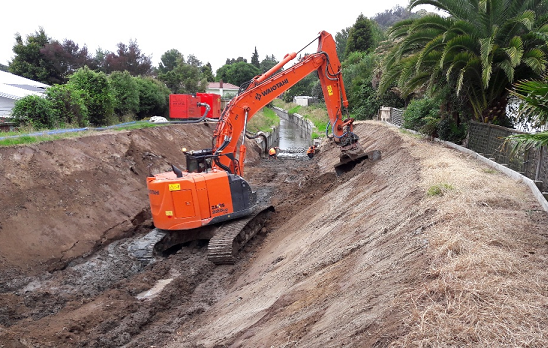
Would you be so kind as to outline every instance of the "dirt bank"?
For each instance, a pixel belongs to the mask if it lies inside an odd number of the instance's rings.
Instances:
[[[162,346],[174,347],[351,346],[545,346],[547,342],[547,228],[548,218],[525,187],[457,152],[402,133],[384,124],[370,122],[356,126],[365,148],[382,150],[381,161],[360,163],[353,171],[336,178],[332,168],[338,159],[338,150],[325,142],[314,160],[249,161],[246,176],[277,207],[264,233],[244,249],[236,266],[214,266],[206,260],[204,243],[194,243],[153,264],[142,265],[128,254],[128,247],[148,230],[144,181],[150,164],[158,170],[180,156],[179,147],[201,148],[210,146],[210,128],[200,125],[141,130],[2,150],[2,203],[14,202],[0,213],[2,243],[0,247],[2,278],[0,286],[0,342],[13,347],[139,347]]]
[[[34,275],[44,271],[62,268],[71,259],[100,249],[102,245],[132,234],[149,217],[145,179],[149,172],[167,171],[171,162],[184,167],[184,157],[181,152],[182,147],[197,149],[211,147],[211,135],[215,125],[194,124],[110,133],[93,134],[85,137],[48,142],[37,145],[0,148],[0,159],[2,163],[0,170],[1,199],[3,208],[0,212],[0,231],[3,239],[0,245],[0,264],[23,275]],[[250,160],[257,159],[256,151],[251,151]]]

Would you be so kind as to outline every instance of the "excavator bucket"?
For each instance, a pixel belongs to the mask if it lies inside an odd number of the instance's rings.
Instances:
[[[340,156],[340,162],[334,166],[336,174],[339,175],[350,171],[359,163],[365,160],[375,161],[381,158],[381,152],[378,150],[376,150],[365,152],[359,143],[355,143],[353,147],[349,149],[343,149],[343,150]]]

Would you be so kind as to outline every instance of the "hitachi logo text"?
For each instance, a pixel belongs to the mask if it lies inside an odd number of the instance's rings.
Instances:
[[[262,96],[265,96],[269,94],[279,88],[289,83],[288,79],[286,79],[282,81],[277,83],[273,86],[269,88],[262,92]]]

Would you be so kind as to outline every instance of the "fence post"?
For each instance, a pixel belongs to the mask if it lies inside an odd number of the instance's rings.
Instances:
[[[543,158],[543,154],[544,146],[541,146],[539,152],[539,156],[537,164],[536,172],[535,176],[535,180],[538,181],[539,179],[541,166]]]

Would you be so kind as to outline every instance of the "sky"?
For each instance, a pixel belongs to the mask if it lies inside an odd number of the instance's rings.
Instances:
[[[287,0],[265,1],[236,0],[232,1],[211,0],[207,1],[189,0],[148,2],[119,0],[72,1],[60,0],[14,0],[3,6],[3,14],[0,23],[0,63],[7,65],[14,56],[12,49],[15,43],[15,36],[18,32],[24,40],[42,27],[48,37],[61,42],[69,38],[81,47],[85,45],[93,56],[97,49],[115,52],[119,43],[129,44],[130,40],[136,40],[142,54],[150,57],[154,66],[158,65],[163,54],[170,49],[176,49],[186,57],[192,54],[204,64],[211,63],[214,72],[225,64],[227,58],[244,57],[249,63],[256,48],[260,62],[268,55],[280,60],[288,53],[299,51],[313,41],[323,29],[333,35],[345,28],[352,26],[360,14],[370,18],[398,5],[406,7],[409,0],[358,1],[354,0],[317,1]],[[311,53],[317,51],[316,41],[301,53]]]

